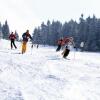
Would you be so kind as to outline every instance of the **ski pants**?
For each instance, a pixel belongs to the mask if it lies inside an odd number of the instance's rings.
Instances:
[[[61,45],[58,45],[57,49],[56,50],[56,51],[60,51],[61,47]]]
[[[12,38],[11,43],[11,48],[12,50],[13,46],[16,48],[17,48],[15,44],[15,42]]]
[[[65,49],[62,54],[64,59],[65,58],[69,55],[70,50],[69,49]]]
[[[22,43],[22,54],[26,52],[26,49],[27,43],[28,42],[24,41]]]

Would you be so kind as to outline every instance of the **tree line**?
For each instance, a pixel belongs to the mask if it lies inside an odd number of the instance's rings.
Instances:
[[[80,45],[83,41],[84,45],[83,50],[88,51],[100,51],[100,19],[95,17],[95,15],[93,15],[93,17],[88,16],[85,20],[84,17],[84,16],[82,13],[79,19],[79,22],[77,22],[71,19],[71,20],[62,24],[60,21],[54,21],[50,22],[49,19],[46,24],[43,22],[42,21],[41,25],[35,28],[32,34],[33,39],[33,43],[46,45],[50,45],[55,46],[57,45],[57,41],[60,39],[69,36],[67,37],[72,37],[74,38],[75,46],[78,48],[80,48]],[[7,21],[4,21],[6,22],[2,25],[0,21],[0,38],[7,39],[9,39],[10,31],[9,26]],[[17,39],[18,40],[19,40],[19,36],[17,32],[15,30],[15,32]]]
[[[9,39],[10,31],[10,29],[7,21],[7,19],[3,25],[2,25],[0,21],[0,38],[5,39],[9,40],[7,39]],[[19,36],[17,32],[16,31],[15,29],[16,38],[17,42],[19,40]]]
[[[55,46],[57,45],[57,41],[61,38],[63,38],[69,36],[73,37],[74,39],[75,44],[77,48],[80,48],[80,45],[83,41],[84,45],[83,49],[86,51],[100,51],[100,19],[96,18],[94,14],[93,17],[90,17],[90,16],[85,19],[84,20],[84,16],[82,13],[80,19],[79,17],[79,22],[77,22],[71,19],[69,22],[65,22],[63,25],[60,21],[54,21],[50,22],[49,19],[45,25],[43,21],[41,25],[41,26],[38,27],[34,29],[33,36],[33,40],[34,40],[33,42],[38,44],[51,45]]]

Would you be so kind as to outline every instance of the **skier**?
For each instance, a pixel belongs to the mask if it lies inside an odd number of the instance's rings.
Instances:
[[[58,40],[58,46],[56,50],[56,51],[60,51],[62,45],[63,39],[59,39],[61,40]]]
[[[74,47],[75,49],[75,45],[72,37],[65,37],[63,40],[66,45],[64,51],[62,52],[63,58],[66,58],[69,54],[70,51],[69,46],[70,45],[72,44]]]
[[[29,30],[27,30],[24,34],[23,32],[22,39],[23,37],[22,48],[22,54],[26,52],[27,43],[29,38],[32,40],[32,38],[30,34],[29,35]],[[32,43],[32,45],[33,45],[33,44]]]
[[[84,50],[84,42],[81,42],[80,46],[81,50],[82,53]]]
[[[16,37],[14,33],[12,31],[11,34],[10,33],[9,38],[11,42],[11,50],[13,47],[14,46],[16,50],[17,48],[15,44],[15,41]]]
[[[37,44],[37,49],[39,46],[39,44]]]

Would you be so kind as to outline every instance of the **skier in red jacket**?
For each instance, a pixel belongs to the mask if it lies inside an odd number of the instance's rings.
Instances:
[[[66,46],[65,47],[64,51],[62,52],[63,58],[65,58],[69,55],[70,49],[69,50],[69,45],[73,45],[74,48],[76,48],[72,37],[65,37],[63,40]]]
[[[15,41],[16,37],[14,33],[12,31],[9,37],[9,38],[11,42],[11,50],[13,47],[14,46],[16,50],[17,48],[15,44]]]
[[[59,39],[61,40],[58,40],[57,44],[58,44],[56,51],[60,51],[62,45],[63,39]]]

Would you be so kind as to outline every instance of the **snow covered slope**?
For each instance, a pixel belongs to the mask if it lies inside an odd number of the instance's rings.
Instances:
[[[19,54],[21,51],[21,43],[16,43],[19,49],[15,50],[10,50],[10,42],[5,40],[0,40],[0,100],[100,100],[100,53],[95,53],[77,52],[71,51],[71,52],[68,57],[70,59],[63,59],[61,55],[61,51],[59,52],[55,52],[56,48],[50,47],[45,47],[41,46],[37,49],[35,46],[32,50],[30,47],[32,46],[28,43],[28,48],[26,53],[22,55],[23,54]]]

